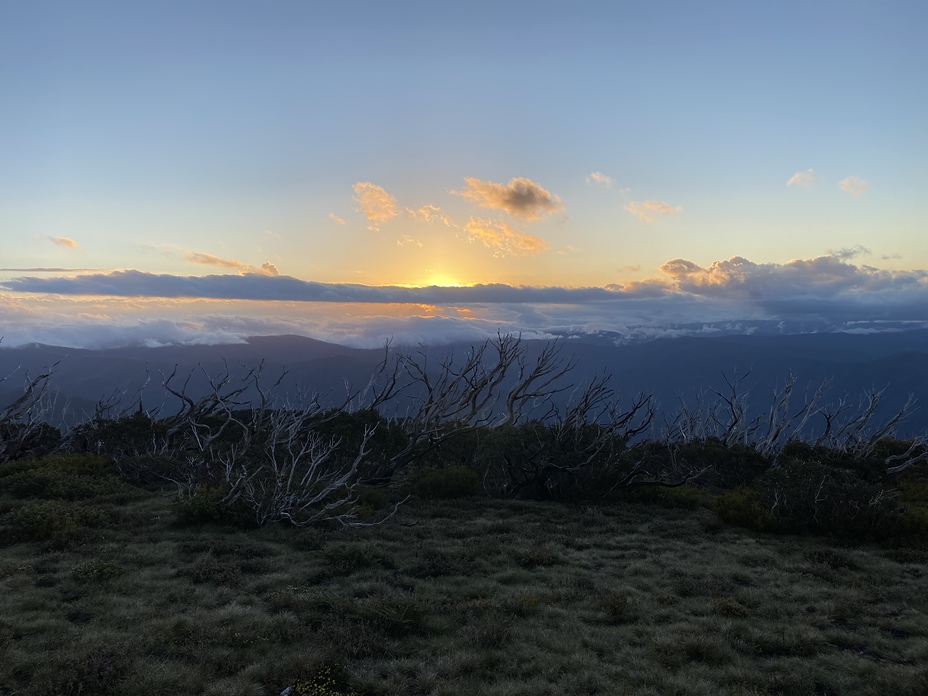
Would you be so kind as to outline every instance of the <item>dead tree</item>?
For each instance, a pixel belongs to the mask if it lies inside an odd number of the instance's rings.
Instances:
[[[433,368],[424,349],[397,357],[391,383],[395,386],[389,397],[407,400],[410,406],[397,418],[406,436],[406,445],[389,460],[388,471],[382,472],[383,480],[389,480],[393,474],[450,439],[480,428],[498,428],[519,423],[532,411],[549,403],[553,396],[569,388],[563,379],[575,366],[574,359],[562,356],[562,343],[548,343],[534,359],[529,358],[527,344],[518,336],[500,334],[497,338],[471,348],[459,361],[451,352]]]
[[[56,407],[56,395],[51,392],[49,383],[57,363],[33,377],[25,376],[22,393],[9,404],[0,411],[0,463],[24,456],[42,449],[44,441],[54,434],[56,442],[60,436],[49,424]],[[18,370],[0,378],[0,383],[9,380]]]
[[[325,521],[357,526],[359,470],[369,453],[369,443],[375,428],[366,428],[349,462],[335,456],[346,444],[339,438],[325,436],[320,429],[359,395],[350,393],[333,409],[324,409],[317,394],[303,394],[299,403],[282,402],[273,396],[287,372],[268,385],[262,380],[263,363],[235,381],[227,368],[215,377],[202,372],[208,388],[198,399],[189,394],[191,375],[175,386],[176,370],[163,378],[165,390],[181,402],[177,413],[164,419],[161,438],[152,442],[152,451],[172,458],[178,465],[163,477],[177,485],[179,496],[194,496],[206,485],[220,486],[222,505],[244,504],[253,511],[257,525],[283,520],[299,526]],[[383,395],[378,390],[375,401]]]
[[[807,389],[797,403],[797,375],[791,374],[782,385],[775,386],[769,407],[758,415],[752,415],[749,399],[756,386],[743,386],[751,372],[739,375],[735,372],[732,377],[724,376],[725,388],[697,394],[694,405],[687,404],[681,397],[681,405],[672,418],[666,420],[662,438],[669,443],[715,438],[729,447],[739,445],[751,448],[775,462],[785,446],[791,442],[805,442],[814,449],[822,449],[860,459],[872,456],[881,441],[894,438],[898,427],[915,407],[915,398],[911,394],[902,406],[888,416],[879,417],[885,398],[885,390],[870,389],[866,391],[855,405],[845,397],[825,404],[825,396],[831,383],[827,379],[814,390]],[[897,473],[919,462],[928,460],[928,446],[924,437],[914,439],[908,452],[886,458],[886,474]]]

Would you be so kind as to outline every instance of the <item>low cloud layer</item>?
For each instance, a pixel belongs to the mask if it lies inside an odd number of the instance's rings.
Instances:
[[[513,217],[529,221],[537,220],[564,208],[558,196],[552,194],[528,178],[512,178],[507,185],[468,177],[465,181],[465,188],[461,191],[452,192],[482,208],[504,211]]]
[[[196,277],[124,271],[63,277],[24,276],[0,283],[0,325],[6,330],[5,347],[36,341],[97,348],[131,340],[141,345],[177,342],[223,343],[258,334],[296,333],[350,345],[373,346],[391,337],[399,343],[442,343],[467,337],[475,340],[501,332],[529,332],[538,336],[613,332],[624,341],[721,331],[743,333],[758,330],[785,332],[834,331],[884,331],[916,326],[928,328],[928,270],[891,271],[850,263],[853,253],[833,254],[783,263],[756,263],[738,256],[704,265],[682,257],[666,261],[654,278],[583,288],[514,286],[490,284],[461,287],[386,287],[317,283],[284,276],[251,274]]]
[[[663,201],[653,200],[647,201],[631,202],[623,206],[625,210],[647,223],[654,223],[660,218],[668,216],[676,215],[682,212],[682,206],[678,205],[675,206]]]

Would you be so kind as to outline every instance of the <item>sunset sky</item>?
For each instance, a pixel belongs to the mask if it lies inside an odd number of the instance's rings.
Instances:
[[[355,345],[449,341],[520,330],[527,335],[613,331],[632,338],[712,331],[747,331],[760,322],[783,330],[870,330],[928,325],[928,8],[924,1],[650,2],[467,2],[405,1],[223,2],[11,2],[0,5],[0,329],[4,347],[36,342],[81,346],[235,341],[254,334],[296,333]]]

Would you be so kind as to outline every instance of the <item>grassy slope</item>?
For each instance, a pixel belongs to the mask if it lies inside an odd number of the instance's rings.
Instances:
[[[470,499],[459,501],[412,501],[384,526],[332,532],[275,527],[245,532],[176,527],[170,499],[155,494],[134,493],[112,499],[118,526],[97,531],[83,543],[55,550],[30,541],[0,548],[0,694],[276,694],[291,684],[310,694],[707,694],[928,694],[928,588],[925,551],[838,547],[816,539],[759,536],[720,525],[710,511],[631,506],[594,508]]]

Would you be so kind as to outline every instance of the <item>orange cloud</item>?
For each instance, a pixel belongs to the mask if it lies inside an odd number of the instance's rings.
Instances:
[[[275,265],[269,262],[265,262],[261,267],[256,267],[239,261],[235,259],[223,259],[212,254],[188,251],[184,254],[184,258],[189,262],[198,264],[230,269],[235,270],[244,274],[254,274],[272,276],[276,276],[281,275]]]
[[[406,208],[406,213],[415,220],[427,223],[434,221],[438,221],[449,227],[455,227],[448,216],[439,207],[429,204],[425,204],[416,210],[410,208]]]
[[[536,220],[563,208],[559,198],[527,178],[512,178],[508,184],[501,184],[489,181],[485,182],[473,177],[466,177],[464,190],[452,192],[474,203],[482,208],[501,210],[514,217],[530,221]]]
[[[680,205],[674,206],[662,201],[650,200],[652,201],[632,202],[625,205],[624,209],[647,223],[654,223],[659,216],[676,215],[683,211]]]
[[[329,214],[329,218],[339,225],[345,225],[346,221],[342,218],[331,212]]]
[[[548,249],[547,243],[541,238],[512,229],[506,222],[481,219],[472,217],[464,227],[471,241],[479,241],[486,247],[494,250],[494,255],[500,257],[509,255],[537,254]]]
[[[56,237],[48,236],[49,240],[56,245],[72,249],[76,249],[78,245],[77,242],[69,238],[65,237]]]
[[[378,225],[387,221],[398,215],[396,199],[381,187],[369,182],[358,182],[353,187],[355,194],[354,199],[359,205],[361,211],[370,222],[374,223],[368,228],[375,231],[379,229]]]

